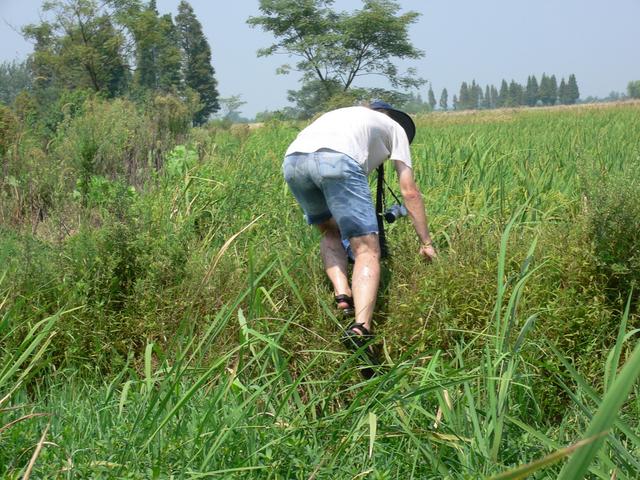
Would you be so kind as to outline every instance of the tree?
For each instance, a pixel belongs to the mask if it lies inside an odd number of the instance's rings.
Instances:
[[[456,95],[454,94],[452,101],[452,105],[454,110],[458,110],[459,108],[459,103]]]
[[[570,74],[566,87],[566,98],[568,104],[575,104],[580,97],[580,95],[575,74]]]
[[[557,81],[555,75],[551,75],[549,82],[549,88],[551,96],[550,106],[551,105],[555,105],[557,101],[558,95],[558,86]]]
[[[539,93],[538,92],[538,83],[535,75],[528,76],[525,92],[525,101],[526,105],[532,107],[536,105],[538,100]]]
[[[486,85],[485,90],[484,97],[482,105],[482,108],[487,109],[493,108],[492,107],[491,91],[489,85]]]
[[[21,91],[30,89],[32,82],[30,71],[26,61],[21,62],[13,61],[11,62],[2,62],[0,65],[0,102],[10,106]]]
[[[558,88],[558,103],[563,105],[568,104],[567,91],[567,86],[565,81],[563,77]]]
[[[67,89],[90,88],[97,92],[104,93],[108,96],[114,96],[124,91],[129,79],[128,70],[126,65],[125,36],[114,24],[111,11],[103,4],[98,4],[97,0],[54,0],[44,3],[43,8],[44,13],[51,13],[54,18],[50,21],[44,21],[38,25],[29,25],[23,28],[23,33],[27,39],[33,40],[35,44],[31,60],[36,86],[55,85]]]
[[[222,115],[222,119],[229,122],[236,123],[240,123],[247,120],[241,117],[239,109],[248,102],[241,100],[241,95],[233,95],[230,97],[220,98],[219,100],[221,107]]]
[[[400,8],[397,2],[390,0],[365,0],[362,9],[349,13],[337,13],[330,8],[333,0],[260,0],[259,9],[263,15],[249,18],[246,22],[253,27],[259,27],[275,36],[275,43],[258,51],[258,56],[268,56],[283,52],[298,59],[294,66],[284,65],[278,69],[278,73],[289,73],[292,69],[303,73],[303,85],[315,81],[324,88],[328,98],[337,93],[336,89],[348,91],[360,76],[377,75],[386,78],[394,88],[418,87],[426,82],[417,76],[411,68],[402,75],[393,63],[394,59],[419,59],[425,54],[411,45],[408,36],[408,27],[417,21],[419,14],[412,11],[402,14],[398,13]]]
[[[446,88],[445,87],[442,91],[440,98],[439,103],[440,108],[446,111],[448,110],[448,93]]]
[[[630,81],[627,86],[627,93],[630,98],[640,98],[640,80],[636,80],[634,81]]]
[[[497,88],[493,85],[491,85],[490,91],[491,95],[491,99],[490,108],[496,108],[498,107],[499,99],[499,94]]]
[[[482,88],[475,81],[473,78],[469,91],[470,95],[469,108],[476,109],[480,108],[483,98]]]
[[[516,82],[512,79],[509,85],[508,90],[508,99],[505,106],[519,106],[524,104],[524,88],[520,84]]]
[[[430,107],[431,110],[434,110],[437,104],[434,93],[431,86],[430,85],[428,92],[428,103]]]
[[[459,95],[457,99],[457,104],[456,109],[464,110],[470,108],[470,94],[469,87],[466,81],[463,81],[460,88]]]
[[[144,89],[159,90],[164,92],[179,90],[181,86],[181,53],[178,32],[170,14],[159,16],[155,1],[151,1],[148,7],[142,10],[135,10],[129,13],[125,20],[134,37],[136,65],[134,76],[135,85]]]
[[[185,86],[197,92],[200,98],[201,107],[194,115],[194,124],[199,125],[205,123],[211,114],[219,110],[217,83],[214,69],[211,63],[211,49],[203,33],[201,24],[197,19],[191,6],[186,0],[181,0],[176,18],[176,24],[180,46],[182,51],[183,67],[183,77]]]
[[[508,106],[509,102],[509,88],[507,82],[503,78],[497,100],[496,105],[498,108],[506,106]]]
[[[539,92],[539,98],[541,102],[545,105],[553,105],[556,103],[557,95],[557,85],[556,81],[555,76],[548,77],[544,72],[540,80]]]

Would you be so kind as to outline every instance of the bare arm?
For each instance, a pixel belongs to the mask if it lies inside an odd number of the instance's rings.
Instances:
[[[394,165],[398,176],[400,191],[409,215],[421,244],[420,250],[420,254],[430,259],[435,258],[436,254],[432,244],[432,240],[429,232],[427,216],[421,192],[415,181],[412,169],[402,162],[395,160]]]

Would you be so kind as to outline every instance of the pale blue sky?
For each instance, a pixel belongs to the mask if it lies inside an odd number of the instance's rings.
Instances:
[[[539,79],[543,71],[561,78],[576,73],[582,98],[590,95],[604,97],[611,91],[625,91],[628,81],[640,78],[640,27],[640,0],[539,0],[535,1],[503,0],[474,1],[470,0],[399,0],[403,11],[413,10],[423,14],[410,30],[412,43],[427,54],[423,59],[403,64],[415,67],[420,75],[431,82],[438,98],[443,87],[448,88],[450,100],[463,80],[499,85],[502,78],[525,83],[528,75],[535,74]],[[293,61],[284,57],[257,58],[256,50],[270,44],[272,36],[247,26],[246,18],[259,14],[257,0],[191,0],[192,5],[212,46],[212,58],[222,97],[240,94],[246,103],[242,113],[250,118],[258,111],[277,109],[287,105],[286,90],[298,88],[299,74],[276,75],[275,70],[279,64]],[[0,61],[24,58],[32,49],[13,28],[38,21],[42,0],[0,0]],[[176,13],[179,0],[157,0],[160,13]],[[339,10],[353,10],[361,5],[361,0],[335,0],[334,7]],[[421,93],[426,98],[426,86]]]

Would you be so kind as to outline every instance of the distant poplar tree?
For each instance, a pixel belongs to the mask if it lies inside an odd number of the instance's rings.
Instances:
[[[491,99],[490,108],[495,108],[498,106],[498,102],[499,96],[497,88],[493,85],[491,85],[490,89],[491,95]]]
[[[457,99],[457,104],[455,107],[456,110],[463,110],[469,108],[470,98],[469,86],[466,81],[463,81],[460,88],[459,95]]]
[[[211,114],[219,110],[217,83],[214,69],[211,63],[211,50],[208,42],[203,34],[202,27],[189,3],[182,0],[178,7],[178,14],[175,19],[183,58],[183,77],[185,85],[198,93],[200,97],[201,109],[195,113],[193,121],[197,125],[205,123]]]
[[[575,104],[580,97],[580,95],[575,74],[570,74],[566,87],[566,95],[568,104]]]
[[[488,84],[485,88],[484,98],[482,106],[484,109],[488,109],[492,108],[491,105],[491,91],[489,86]]]
[[[470,89],[470,101],[469,108],[474,109],[478,109],[482,100],[482,90],[480,86],[476,84],[475,79],[472,82]]]
[[[454,95],[452,101],[452,105],[454,110],[458,110],[459,105],[458,104],[458,100],[455,94]]]
[[[525,92],[525,99],[526,105],[531,106],[536,106],[538,99],[538,83],[535,75],[528,76],[527,84]]]
[[[434,110],[436,106],[436,101],[434,93],[430,85],[428,92],[428,103],[430,106],[432,111],[433,110]]]
[[[439,103],[440,108],[444,110],[448,110],[448,93],[446,88],[445,87],[442,91],[440,98]]]
[[[539,89],[539,98],[541,102],[545,105],[552,105],[555,103],[555,99],[557,95],[556,88],[552,82],[550,77],[547,76],[546,73],[543,73],[541,79]]]
[[[557,101],[558,93],[558,86],[557,81],[555,75],[550,76],[550,85],[551,101],[550,105],[555,105]]]
[[[568,104],[567,90],[566,85],[564,78],[562,78],[560,84],[558,88],[558,103],[563,105]]]
[[[636,80],[634,81],[630,81],[627,86],[627,95],[631,98],[640,98],[640,80]]]
[[[508,105],[509,97],[509,88],[507,82],[503,78],[500,89],[498,96],[497,105],[497,107],[503,107]]]
[[[508,106],[519,106],[524,104],[524,88],[518,83],[514,80],[511,80],[508,91]]]

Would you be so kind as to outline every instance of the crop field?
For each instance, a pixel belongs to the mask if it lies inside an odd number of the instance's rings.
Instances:
[[[338,316],[318,252],[318,232],[307,226],[279,171],[284,150],[304,124],[270,121],[259,127],[195,128],[162,155],[162,167],[136,175],[118,168],[118,160],[137,146],[133,116],[116,112],[126,106],[103,102],[62,125],[60,134],[44,152],[29,146],[25,136],[8,150],[6,168],[16,172],[2,189],[0,216],[0,478],[69,478],[460,479],[640,479],[639,315],[640,267],[640,103],[463,113],[434,113],[415,118],[419,130],[411,148],[417,181],[423,193],[439,258],[430,265],[418,257],[418,242],[407,218],[386,227],[391,256],[385,260],[373,327],[383,363],[369,381],[359,374],[367,361],[344,350],[339,340],[347,321]],[[48,208],[29,211],[25,198],[37,189]],[[82,163],[90,144],[104,165]],[[100,120],[112,114],[123,122],[122,136],[117,123]]]

